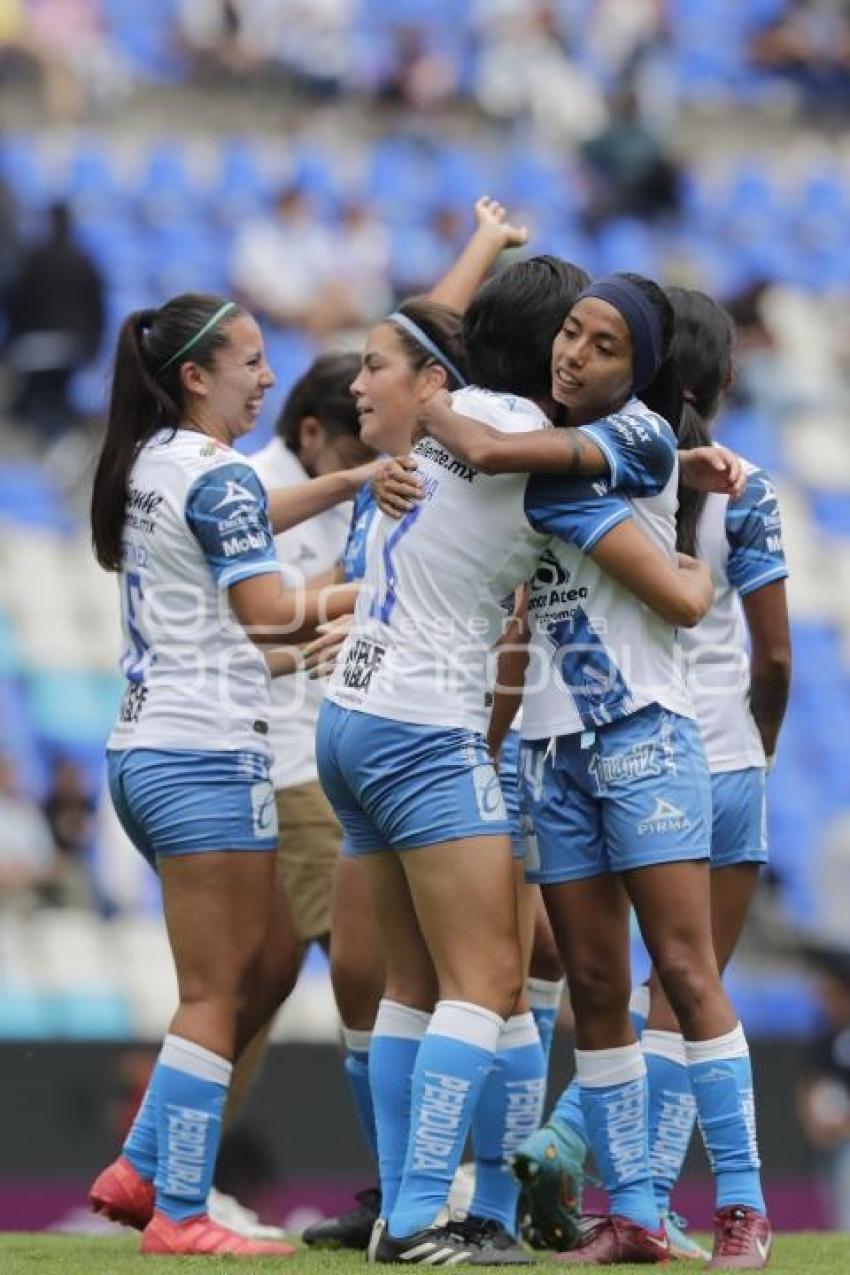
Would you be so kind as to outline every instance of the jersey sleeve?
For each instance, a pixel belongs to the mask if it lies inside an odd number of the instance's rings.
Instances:
[[[371,483],[367,483],[356,493],[348,536],[341,560],[345,583],[362,579],[365,574],[365,549],[368,532],[377,509]]]
[[[633,515],[628,502],[615,492],[606,481],[577,479],[559,475],[537,475],[529,479],[525,493],[525,514],[532,527],[543,534],[554,535],[575,546],[588,554],[607,532]]]
[[[749,474],[744,492],[740,499],[727,505],[726,520],[726,534],[729,548],[727,575],[730,582],[743,597],[767,584],[788,577],[788,570],[784,554],[781,519],[776,492],[772,482],[765,471],[758,469]]]
[[[676,463],[676,439],[668,424],[657,416],[638,417],[625,414],[616,414],[579,428],[580,432],[596,444],[608,462],[611,485],[628,495],[651,496],[660,493],[668,483]]]
[[[231,462],[206,471],[194,482],[187,495],[185,510],[186,522],[200,545],[219,590],[252,576],[280,570],[274,548],[272,530],[268,519],[266,491],[256,472],[247,464]]]

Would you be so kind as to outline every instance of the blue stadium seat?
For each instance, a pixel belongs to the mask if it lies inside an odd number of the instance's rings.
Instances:
[[[218,169],[210,190],[210,205],[213,216],[223,224],[233,226],[258,215],[265,211],[273,195],[273,185],[262,169],[259,159],[246,138],[231,138],[221,142]]]
[[[28,681],[28,697],[30,712],[36,733],[45,743],[67,749],[77,744],[102,744],[113,726],[124,685],[122,678],[112,675],[41,672],[32,674]]]
[[[38,464],[22,462],[4,462],[0,467],[0,518],[9,518],[15,521],[63,531],[68,530],[73,522],[64,506],[61,495],[53,482]]]
[[[30,134],[21,135],[8,133],[0,136],[0,177],[8,184],[21,208],[26,213],[43,206],[58,192],[54,174],[49,174],[41,158],[40,149]]]
[[[125,997],[116,991],[79,988],[52,994],[48,1000],[48,1013],[53,1035],[71,1039],[126,1040],[134,1035],[130,1008]]]
[[[656,239],[650,227],[635,219],[622,217],[612,220],[601,228],[596,238],[597,267],[602,274],[618,271],[632,271],[654,279],[659,274],[659,261]]]
[[[37,1040],[46,1039],[54,1035],[49,999],[32,985],[0,985],[0,1040]]]
[[[142,5],[135,0],[102,0],[103,16],[113,35],[136,71],[143,78],[156,82],[173,83],[185,79],[186,63],[180,51],[176,22],[179,0],[146,0]]]
[[[809,504],[810,510],[818,526],[831,535],[850,536],[850,499],[846,491],[809,491]]]
[[[4,608],[0,607],[0,685],[3,679],[18,673],[21,667],[21,656],[13,625],[10,617]],[[2,701],[0,701],[0,721],[2,718]]]

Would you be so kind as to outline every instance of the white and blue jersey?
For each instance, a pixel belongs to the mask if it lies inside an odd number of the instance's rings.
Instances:
[[[604,480],[582,482],[558,476],[540,476],[529,480],[525,509],[531,524],[553,536],[530,587],[529,619],[532,636],[523,707],[522,737],[528,740],[555,737],[611,724],[654,702],[683,716],[693,716],[693,708],[684,681],[674,631],[594,563],[587,553],[612,528],[629,516],[674,562],[678,469],[675,437],[669,425],[634,398],[618,414],[582,428],[608,459],[609,476]]]
[[[618,414],[582,428],[607,458],[610,475],[603,481],[576,483],[552,475],[530,480],[525,506],[532,524],[553,534],[531,586],[529,609],[532,638],[523,707],[522,795],[528,842],[526,865],[530,881],[552,883],[671,861],[708,858],[711,814],[709,777],[692,704],[685,683],[676,632],[597,566],[587,553],[612,528],[629,516],[675,562],[678,467],[675,436],[667,423],[634,398]]]
[[[510,835],[513,830],[483,736],[491,713],[495,645],[506,621],[503,599],[531,574],[546,537],[535,532],[523,512],[525,475],[485,476],[459,460],[433,440],[425,439],[414,449],[426,498],[399,522],[378,513],[361,522],[352,561],[365,553],[365,575],[352,629],[335,667],[319,722],[317,740],[320,779],[346,831],[346,852],[361,854],[388,848],[405,849],[469,836]],[[456,410],[510,433],[547,427],[546,417],[528,400],[469,388],[454,394]]]
[[[735,503],[720,494],[708,494],[697,527],[697,553],[710,567],[716,591],[712,607],[700,624],[680,634],[687,678],[711,771],[713,802],[712,866],[720,867],[743,862],[764,862],[767,857],[763,745],[749,706],[750,668],[745,619],[740,599],[789,575],[784,554],[781,516],[773,483],[766,472],[745,461],[746,485],[744,493]]]
[[[125,652],[121,661],[128,685],[109,741],[110,783],[118,814],[137,846],[149,856],[219,849],[272,849],[276,843],[276,818],[270,794],[268,731],[269,675],[265,660],[230,611],[226,590],[241,580],[278,570],[266,508],[266,494],[255,473],[235,451],[191,429],[162,429],[143,446],[130,471],[123,540],[123,565],[120,575]]]

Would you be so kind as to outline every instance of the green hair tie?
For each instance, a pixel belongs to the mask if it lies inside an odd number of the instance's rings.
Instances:
[[[236,307],[236,302],[227,300],[212,316],[188,341],[161,366],[160,373],[164,372],[173,364],[179,360],[200,342],[221,320],[228,312]]]

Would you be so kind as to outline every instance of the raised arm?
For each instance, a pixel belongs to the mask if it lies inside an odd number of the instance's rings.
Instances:
[[[268,490],[268,515],[274,534],[279,534],[347,500],[352,500],[364,483],[371,481],[382,462],[378,459],[363,465],[321,476],[290,487]]]
[[[459,313],[463,313],[503,250],[524,245],[527,241],[528,233],[525,227],[514,227],[506,221],[506,210],[499,202],[485,196],[475,203],[476,229],[455,262],[429,293],[430,299],[445,305]]]

